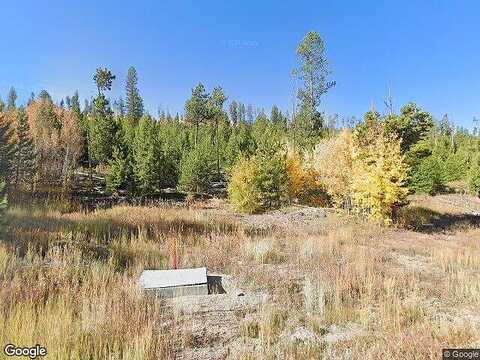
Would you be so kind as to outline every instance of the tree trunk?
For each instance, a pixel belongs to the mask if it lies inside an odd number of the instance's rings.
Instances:
[[[198,119],[195,124],[196,128],[195,129],[195,134],[194,145],[196,149],[197,147],[198,137],[199,125]]]
[[[67,179],[69,164],[69,146],[67,146],[66,153],[64,159],[62,170],[62,183],[64,188],[66,188]]]
[[[217,166],[217,179],[219,182],[220,176],[220,169],[219,152],[219,148],[218,131],[218,120],[215,122],[216,126],[215,133],[217,134],[215,135],[216,141],[216,148]]]
[[[17,152],[15,164],[16,169],[15,170],[15,182],[14,180],[15,185],[15,189],[17,189],[20,175],[20,150],[17,151]]]

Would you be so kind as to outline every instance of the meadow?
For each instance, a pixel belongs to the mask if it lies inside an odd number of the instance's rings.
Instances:
[[[0,343],[37,344],[47,347],[49,359],[325,359],[438,359],[443,348],[480,346],[478,306],[480,302],[480,231],[477,217],[466,213],[480,210],[480,200],[464,195],[434,196],[413,196],[394,226],[386,227],[340,211],[293,206],[261,215],[236,214],[224,200],[200,201],[192,204],[176,203],[147,206],[122,205],[93,211],[71,210],[59,201],[38,202],[34,205],[12,205],[7,213],[9,229],[0,245]],[[176,250],[180,267],[208,266],[209,272],[231,276],[247,298],[261,301],[237,303],[233,295],[208,295],[209,299],[183,299],[191,311],[179,311],[171,300],[161,300],[142,294],[137,285],[138,276],[143,269],[164,269],[172,267],[172,257]],[[194,305],[207,300],[207,311],[195,311]]]

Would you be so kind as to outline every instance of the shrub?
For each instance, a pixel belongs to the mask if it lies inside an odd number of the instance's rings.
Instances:
[[[312,159],[314,167],[319,177],[319,183],[323,186],[330,197],[334,205],[339,207],[350,203],[352,179],[352,137],[350,132],[345,130],[339,136],[321,141],[315,148]]]
[[[256,187],[256,183],[259,173],[259,164],[256,158],[241,158],[233,168],[228,188],[229,199],[236,209],[249,213],[254,213],[258,211],[260,207],[261,195],[258,188]]]
[[[131,175],[131,165],[127,157],[118,147],[113,150],[112,159],[109,161],[108,172],[106,180],[107,190],[114,192],[120,189],[124,189],[129,187],[130,183]]]
[[[480,156],[477,156],[477,157],[473,162],[468,172],[468,181],[470,190],[472,194],[476,196],[480,196]]]
[[[287,154],[286,163],[286,167],[288,182],[289,196],[291,200],[298,201],[299,203],[314,206],[325,206],[328,202],[328,196],[323,187],[319,184],[317,171],[297,153],[291,152]]]
[[[190,192],[203,192],[207,191],[212,181],[215,174],[215,157],[214,150],[208,142],[204,141],[195,148],[183,154],[181,161],[179,185],[180,189]]]
[[[466,174],[465,170],[468,168],[468,163],[465,157],[459,152],[450,153],[446,160],[444,161],[442,171],[442,178],[444,182],[449,182],[464,179]]]
[[[415,192],[420,193],[426,193],[432,195],[441,191],[444,187],[444,183],[442,177],[442,167],[437,157],[433,156],[429,156],[421,161],[417,166],[413,168],[410,177],[410,186]]]
[[[394,207],[402,202],[408,193],[407,189],[404,185],[407,175],[408,168],[401,150],[401,141],[393,135],[387,134],[381,129],[373,142],[367,145],[360,145],[354,140],[353,155],[353,173],[352,182],[353,198],[356,205],[367,212],[371,218],[387,223],[391,222]]]
[[[278,154],[269,157],[258,155],[249,159],[241,158],[233,168],[231,177],[228,188],[228,192],[230,200],[234,207],[241,211],[249,213],[255,213],[277,208],[286,203],[288,196],[288,180],[285,159],[283,155]]]
[[[225,162],[227,169],[231,169],[236,163],[238,159],[242,156],[250,156],[254,154],[255,150],[255,141],[251,133],[251,129],[246,123],[242,123],[235,127],[234,127],[226,145],[225,150]]]
[[[257,180],[257,186],[261,194],[261,202],[260,200],[261,209],[265,210],[278,208],[287,201],[288,189],[288,180],[286,170],[286,164],[284,156],[279,154],[277,154],[270,158],[264,157],[260,157],[259,172],[259,176]]]

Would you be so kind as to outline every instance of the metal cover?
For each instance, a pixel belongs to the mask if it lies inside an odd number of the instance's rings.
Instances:
[[[207,284],[207,270],[205,266],[201,268],[165,270],[146,270],[142,272],[139,281],[141,287],[145,289],[153,289],[174,287],[194,285]]]

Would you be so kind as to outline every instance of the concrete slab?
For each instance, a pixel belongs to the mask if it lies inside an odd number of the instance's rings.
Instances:
[[[189,295],[208,295],[207,270],[204,266],[203,268],[184,269],[164,270],[146,270],[142,272],[139,281],[141,288],[148,291],[153,291],[158,295],[165,297],[173,297]]]

